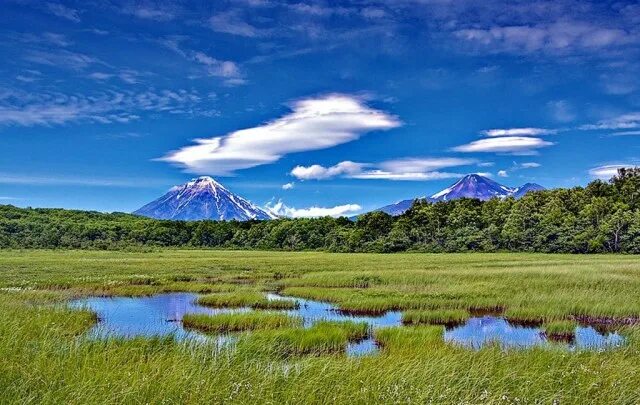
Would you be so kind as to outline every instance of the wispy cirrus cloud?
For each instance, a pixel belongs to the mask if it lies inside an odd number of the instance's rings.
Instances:
[[[124,7],[118,7],[120,12],[142,19],[163,22],[172,20],[177,17],[180,10],[176,2],[137,1],[126,4]]]
[[[547,108],[549,111],[552,118],[556,121],[562,123],[566,123],[574,121],[576,118],[576,114],[572,105],[566,100],[554,100],[547,103]]]
[[[121,69],[110,72],[98,71],[88,74],[89,78],[99,81],[104,81],[109,80],[113,78],[117,78],[123,82],[129,84],[136,84],[141,82],[143,76],[147,76],[148,74],[131,69]]]
[[[186,40],[186,37],[180,36],[168,36],[157,41],[163,46],[179,55],[187,60],[195,62],[204,67],[205,75],[222,78],[225,84],[232,86],[245,84],[246,80],[238,64],[232,61],[215,58],[201,51],[186,49],[182,46],[182,42]]]
[[[327,216],[336,217],[351,215],[355,214],[362,210],[361,206],[357,204],[346,204],[330,207],[322,207],[314,206],[306,208],[296,208],[287,206],[282,200],[280,200],[274,203],[270,203],[265,206],[266,209],[273,214],[279,216],[295,218],[302,218],[323,217]]]
[[[58,49],[54,51],[46,50],[32,50],[27,52],[24,59],[30,62],[59,68],[75,70],[82,70],[93,64],[101,63],[98,59],[85,54],[64,50]]]
[[[603,120],[600,121],[594,124],[589,124],[579,127],[579,129],[584,130],[620,130],[640,128],[640,112],[633,112],[625,114],[619,116]]]
[[[201,99],[197,92],[185,90],[171,90],[135,92],[131,91],[112,91],[96,93],[89,95],[68,94],[56,92],[35,94],[15,90],[4,93],[0,99],[0,125],[17,125],[21,126],[56,125],[82,121],[106,124],[118,122],[123,123],[138,120],[143,113],[159,112],[178,115],[195,115],[210,116],[216,112],[210,109],[203,109],[200,105]]]
[[[60,185],[98,187],[120,187],[124,188],[155,187],[166,184],[166,181],[162,181],[158,179],[126,178],[104,178],[93,176],[87,177],[60,175],[24,175],[5,173],[0,173],[0,184],[28,185],[33,186],[56,186]]]
[[[512,166],[507,170],[501,170],[497,172],[498,176],[503,177],[508,177],[509,173],[516,172],[521,170],[532,169],[541,167],[541,164],[540,164],[536,162],[527,162],[521,163],[513,162]]]
[[[252,38],[255,37],[267,35],[267,32],[256,27],[247,22],[242,15],[240,10],[236,9],[237,10],[231,10],[217,14],[211,17],[208,22],[211,29],[216,32]]]
[[[374,180],[417,181],[425,181],[460,177],[459,173],[440,172],[440,169],[462,166],[467,166],[478,162],[473,159],[449,158],[406,158],[381,162],[376,164],[368,163],[359,163],[348,161],[341,162],[333,166],[325,167],[320,165],[298,166],[293,169],[290,174],[301,180],[324,180],[338,177],[342,177],[355,179]]]
[[[625,136],[640,136],[640,130],[635,130],[637,131],[625,131],[615,132],[608,135],[612,137]]]
[[[207,75],[218,77],[225,79],[225,83],[229,85],[237,85],[247,83],[237,64],[231,61],[223,61],[209,56],[202,52],[195,52],[193,55],[193,59],[206,67]]]
[[[73,22],[77,23],[81,21],[80,17],[80,13],[78,10],[71,8],[59,3],[54,3],[50,2],[46,4],[46,9],[52,14],[58,17],[66,19]]]
[[[495,25],[487,28],[467,28],[458,30],[454,32],[455,37],[467,43],[490,53],[497,53],[508,52],[525,54],[539,52],[555,54],[571,53],[581,51],[594,51],[614,46],[622,46],[638,42],[637,36],[621,28],[603,26],[588,22],[576,21],[558,21],[550,23],[544,23],[533,25],[517,25],[499,26]]]
[[[366,105],[364,100],[359,97],[345,94],[329,94],[322,96],[298,100],[290,104],[291,112],[277,119],[255,127],[236,131],[222,136],[195,140],[195,145],[187,146],[172,152],[159,159],[182,166],[188,171],[200,174],[231,175],[236,171],[274,162],[286,154],[328,148],[355,140],[367,132],[392,129],[401,125],[400,121],[394,116]]]

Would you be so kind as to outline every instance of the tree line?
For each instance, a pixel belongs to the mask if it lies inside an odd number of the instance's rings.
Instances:
[[[381,212],[372,212],[360,216],[354,221],[346,218],[282,219],[263,221],[172,221],[151,219],[123,213],[105,213],[56,209],[20,208],[8,205],[0,205],[0,248],[123,249],[134,249],[150,247],[178,247],[283,250],[321,250],[335,252],[392,252],[413,251],[428,252],[503,251],[526,252],[599,253],[607,252],[640,253],[640,168],[622,169],[608,182],[596,180],[583,187],[530,192],[518,200],[512,198],[488,200],[464,199],[434,203],[416,199],[411,209],[396,218]]]

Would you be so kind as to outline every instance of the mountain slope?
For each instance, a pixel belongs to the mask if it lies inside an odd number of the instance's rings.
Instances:
[[[409,199],[407,200],[403,200],[399,202],[382,207],[376,210],[377,211],[385,212],[390,215],[395,216],[400,215],[409,209],[413,204],[416,199]]]
[[[475,174],[471,174],[465,176],[453,185],[431,196],[434,201],[444,201],[462,198],[476,198],[482,200],[488,200],[497,197],[505,197],[511,195],[513,189],[498,183],[486,177]]]
[[[518,199],[525,195],[527,192],[545,190],[544,187],[534,183],[527,183],[520,187],[512,188],[502,185],[486,177],[475,174],[471,174],[465,176],[449,187],[425,199],[430,202],[448,201],[463,198],[476,198],[482,200],[488,200],[492,198],[505,198],[511,196]],[[376,210],[387,213],[393,216],[400,215],[406,211],[412,206],[414,199],[400,201],[397,203],[385,206]]]
[[[527,183],[522,186],[514,189],[512,195],[514,198],[518,199],[522,197],[527,193],[531,191],[541,191],[546,189],[542,186],[538,184],[534,183]]]
[[[207,176],[203,176],[172,188],[165,195],[135,211],[134,214],[158,219],[189,220],[237,220],[241,221],[253,219],[273,219],[274,216],[243,198],[231,192],[212,178]]]

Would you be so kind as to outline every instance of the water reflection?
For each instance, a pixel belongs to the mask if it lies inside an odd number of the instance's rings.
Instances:
[[[190,313],[214,314],[227,312],[241,312],[252,311],[248,308],[228,309],[217,309],[201,306],[196,303],[197,295],[189,293],[171,293],[145,297],[91,297],[74,301],[71,305],[77,308],[88,308],[96,312],[100,321],[89,332],[89,337],[102,338],[112,336],[129,338],[139,336],[165,336],[172,335],[177,339],[205,339],[204,334],[184,329],[181,322],[184,315]],[[334,305],[317,301],[287,297],[269,293],[266,298],[274,300],[282,299],[298,301],[299,309],[284,311],[278,311],[303,318],[304,327],[309,327],[320,320],[365,322],[371,330],[380,327],[401,325],[401,312],[389,312],[380,316],[357,316],[341,314]],[[378,350],[371,334],[367,339],[349,344],[346,349],[347,354],[355,356],[373,353]],[[229,336],[217,336],[218,344],[230,342]]]
[[[146,297],[91,297],[74,301],[70,304],[77,308],[88,308],[97,313],[99,321],[89,332],[89,337],[102,338],[111,336],[129,338],[140,336],[173,336],[179,340],[192,339],[214,341],[220,346],[233,341],[231,335],[220,335],[213,337],[184,329],[181,322],[184,315],[190,313],[212,314],[253,311],[249,308],[209,308],[196,304],[197,295],[190,293],[169,293]],[[542,328],[518,326],[509,322],[503,318],[494,316],[471,317],[464,325],[446,329],[444,333],[444,341],[475,349],[479,349],[489,344],[496,344],[503,348],[525,348],[551,344]],[[267,298],[273,300],[296,300],[299,304],[299,308],[294,310],[278,311],[294,316],[302,317],[304,327],[309,327],[320,320],[365,322],[370,328],[369,337],[361,341],[349,343],[346,349],[347,355],[356,356],[374,353],[379,350],[372,336],[374,328],[401,326],[401,311],[391,311],[379,316],[363,316],[346,314],[333,305],[318,301],[268,294]],[[574,339],[565,344],[570,350],[583,349],[598,350],[618,346],[624,343],[624,338],[617,333],[602,334],[591,327],[576,327]]]
[[[444,334],[444,340],[450,342],[474,349],[479,349],[490,344],[496,344],[503,348],[526,348],[551,344],[542,328],[519,326],[511,323],[503,318],[490,316],[470,318],[465,324],[453,328],[447,329]],[[575,339],[571,342],[566,344],[569,349],[604,349],[619,346],[624,343],[624,338],[617,333],[601,334],[593,328],[580,326],[575,329]]]

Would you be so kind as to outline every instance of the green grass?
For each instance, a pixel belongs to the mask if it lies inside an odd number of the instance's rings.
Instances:
[[[575,321],[569,320],[559,320],[555,321],[549,322],[543,325],[543,328],[547,336],[553,339],[556,338],[570,338],[575,335],[575,331],[578,325]]]
[[[237,292],[206,295],[199,298],[197,302],[201,305],[218,308],[230,308],[249,307],[255,309],[276,309],[280,310],[297,309],[299,304],[294,300],[276,299],[267,299],[264,294],[256,292],[246,292],[238,291]]]
[[[319,355],[345,352],[348,342],[360,340],[366,337],[369,329],[365,323],[349,322],[337,322],[321,321],[306,329],[296,328],[255,333],[246,337],[239,345],[239,351],[264,353],[265,351],[280,358],[286,358],[290,356],[307,355]]]
[[[544,326],[576,316],[619,318],[640,317],[640,260],[634,256],[510,254],[402,254],[396,255],[195,251],[164,250],[147,253],[80,251],[0,251],[0,404],[171,403],[563,403],[640,403],[640,325],[628,325],[619,331],[628,339],[625,346],[607,351],[568,351],[560,347],[505,351],[493,346],[476,351],[442,342],[443,326],[421,325],[375,330],[375,337],[382,349],[378,355],[352,359],[343,354],[347,342],[367,332],[357,326],[328,325],[306,330],[295,326],[242,333],[235,348],[220,350],[207,344],[182,343],[169,339],[131,339],[87,340],[81,336],[97,321],[90,312],[65,308],[66,300],[85,295],[143,295],[171,291],[194,291],[241,301],[248,296],[264,299],[264,292],[273,291],[331,302],[344,309],[368,311],[401,310],[432,311],[469,310],[473,308],[504,308],[506,316],[542,322]]]
[[[405,324],[411,324],[415,325],[420,324],[445,325],[460,324],[469,318],[469,314],[466,310],[454,309],[449,310],[445,309],[439,310],[408,310],[402,313],[402,322]]]
[[[408,354],[414,352],[417,348],[427,345],[437,347],[443,347],[444,345],[442,338],[444,331],[443,326],[429,325],[416,326],[418,327],[406,328],[402,327],[384,328],[375,330],[374,337],[379,346],[383,348],[383,350],[397,353],[403,351]]]
[[[302,318],[298,317],[293,317],[285,314],[264,312],[252,312],[242,313],[225,313],[213,315],[199,314],[187,314],[183,316],[183,324],[185,328],[214,333],[235,332],[242,331],[272,329],[297,327],[302,325]]]

